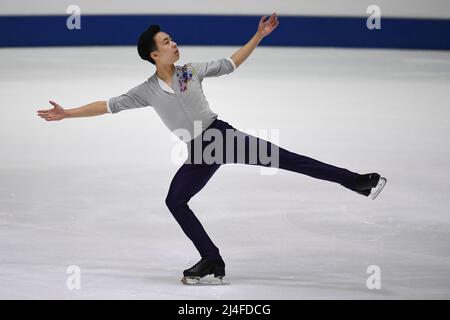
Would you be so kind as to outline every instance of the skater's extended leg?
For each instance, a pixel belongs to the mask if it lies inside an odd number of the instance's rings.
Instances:
[[[354,190],[356,180],[359,174],[346,169],[335,166],[316,160],[312,158],[294,153],[265,140],[243,132],[234,128],[227,123],[226,128],[234,130],[234,157],[230,160],[231,157],[226,157],[227,150],[225,146],[223,159],[225,163],[240,163],[265,166],[268,167],[277,167],[282,169],[307,175],[315,178],[338,183],[347,188]],[[239,141],[244,141],[245,143],[245,148],[240,147]],[[242,149],[246,153],[240,157],[239,154],[242,153]],[[231,142],[226,139],[225,145]],[[240,143],[242,147],[244,143]]]
[[[190,164],[185,163],[179,169],[172,180],[166,199],[166,204],[176,220],[179,224],[184,232],[194,244],[202,258],[215,259],[221,258],[219,251],[207,234],[200,222],[188,205],[188,201],[205,186],[212,176],[220,166],[219,164],[206,165]]]
[[[345,187],[354,190],[355,182],[359,174],[351,171],[347,169],[331,165],[306,156],[297,154],[280,147],[279,147],[279,168],[307,175],[315,178],[338,183]]]

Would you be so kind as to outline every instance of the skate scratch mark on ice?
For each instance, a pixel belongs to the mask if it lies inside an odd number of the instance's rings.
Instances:
[[[345,215],[348,218],[353,221],[362,223],[372,225],[376,224],[375,223],[367,220],[365,220],[362,218],[350,213],[349,212],[346,205],[340,205],[340,209]]]
[[[301,225],[300,225],[295,222],[295,218],[294,220],[290,218],[290,215],[293,213],[289,211],[283,211],[282,217],[288,227],[294,229],[298,231],[300,227],[301,228],[305,226]],[[294,217],[298,216],[294,214]]]
[[[9,222],[5,224],[0,224],[0,227],[15,227],[19,228],[36,230],[43,231],[49,231],[61,233],[65,234],[78,235],[87,235],[97,237],[103,239],[111,236],[108,233],[90,230],[88,231],[83,230],[67,229],[63,229],[56,227],[52,227],[35,225],[23,223]],[[111,241],[119,243],[126,244],[148,248],[148,243],[142,243],[137,241],[122,239],[115,238],[110,240]]]
[[[5,226],[21,228],[25,228],[37,230],[43,230],[47,231],[50,230],[50,231],[66,233],[78,234],[82,233],[74,230],[68,229],[61,229],[57,227],[39,226],[30,224],[13,222],[9,222],[5,224],[2,223],[0,226]]]

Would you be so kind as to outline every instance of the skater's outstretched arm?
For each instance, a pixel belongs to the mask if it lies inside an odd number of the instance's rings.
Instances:
[[[276,13],[273,13],[269,19],[265,16],[261,17],[258,27],[257,31],[253,37],[251,38],[249,42],[237,51],[230,58],[235,62],[236,68],[243,63],[246,59],[252,52],[263,38],[268,35],[278,26],[279,22]]]
[[[50,104],[54,106],[54,108],[45,110],[37,110],[39,116],[47,121],[52,121],[61,120],[65,118],[84,117],[88,117],[95,116],[107,113],[107,105],[106,101],[97,101],[77,108],[69,109],[63,109],[60,105],[53,101],[49,101]]]

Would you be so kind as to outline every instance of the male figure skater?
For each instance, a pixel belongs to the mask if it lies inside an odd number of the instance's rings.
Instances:
[[[97,101],[78,108],[64,109],[55,102],[49,101],[55,108],[46,110],[38,110],[38,115],[48,121],[60,120],[66,118],[93,116],[135,108],[152,106],[168,128],[187,144],[189,157],[176,173],[170,185],[165,201],[168,208],[185,233],[193,243],[201,256],[201,260],[192,267],[183,272],[183,283],[198,283],[205,275],[213,274],[220,282],[225,274],[225,264],[218,250],[188,205],[189,200],[202,189],[220,166],[227,163],[240,163],[273,167],[273,163],[264,162],[258,153],[255,161],[251,161],[259,150],[251,147],[256,145],[276,152],[278,168],[304,174],[312,177],[337,183],[366,197],[370,195],[374,199],[385,185],[386,179],[375,172],[361,175],[343,168],[336,167],[289,151],[269,142],[236,129],[227,122],[218,119],[218,115],[211,110],[202,90],[202,82],[205,77],[216,77],[231,73],[242,64],[263,38],[271,33],[279,24],[277,16],[274,12],[270,18],[266,16],[261,17],[256,33],[247,43],[230,57],[202,63],[189,63],[182,66],[174,65],[180,55],[176,44],[170,35],[160,30],[159,25],[152,25],[140,35],[137,48],[140,57],[156,66],[156,72],[144,82],[131,89],[127,93],[111,98],[107,101]],[[211,142],[206,137],[213,129],[223,134],[223,145],[216,150],[218,154],[222,154],[222,162],[207,162],[203,159],[195,159],[194,150],[200,146],[200,154]],[[244,149],[230,156],[230,151],[227,147],[232,144],[231,152],[238,150],[235,144],[238,139],[245,142]],[[195,123],[200,123],[200,130],[196,130]],[[234,136],[225,135],[226,131],[231,131]]]

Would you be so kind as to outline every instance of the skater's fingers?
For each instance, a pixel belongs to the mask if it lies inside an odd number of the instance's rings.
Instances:
[[[53,101],[49,100],[49,103],[55,107],[60,107],[60,105]]]
[[[39,117],[44,118],[52,116],[52,114],[48,113],[41,113],[43,114],[38,114]]]
[[[271,23],[276,19],[276,15],[274,12],[270,17],[268,21]]]

